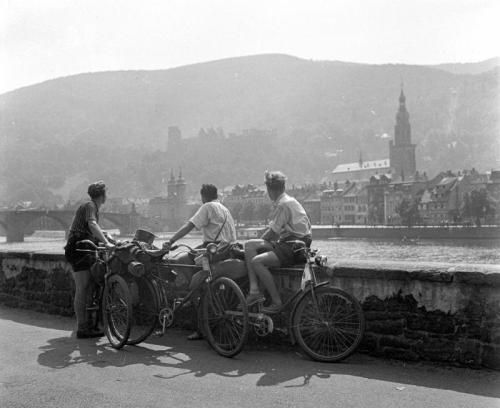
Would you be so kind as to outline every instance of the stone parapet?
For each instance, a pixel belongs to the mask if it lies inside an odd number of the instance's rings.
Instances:
[[[485,367],[500,369],[500,266],[486,265],[337,260],[318,270],[320,280],[329,280],[332,286],[339,287],[355,296],[362,304],[366,320],[366,333],[359,350],[374,355],[412,361],[425,360],[472,367]],[[61,254],[18,252],[0,252],[0,302],[15,307],[26,307],[45,312],[69,315],[73,313],[72,303],[74,288],[70,267]],[[284,298],[300,287],[302,268],[294,267],[272,272]]]

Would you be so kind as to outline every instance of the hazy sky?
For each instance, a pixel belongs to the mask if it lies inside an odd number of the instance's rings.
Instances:
[[[0,0],[0,93],[53,78],[85,72],[134,69],[161,69],[235,56],[265,53],[284,53],[308,59],[337,60],[358,62],[426,64],[479,61],[499,55],[498,39],[500,35],[500,0],[296,0],[141,0]]]

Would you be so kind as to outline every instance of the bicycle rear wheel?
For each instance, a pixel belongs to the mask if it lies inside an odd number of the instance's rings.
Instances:
[[[247,306],[242,291],[234,281],[225,277],[219,277],[210,283],[210,287],[206,289],[202,301],[203,331],[211,347],[219,354],[226,357],[232,357],[238,354],[243,348],[248,336],[249,327]]]
[[[150,279],[145,277],[141,277],[136,279],[132,279],[128,284],[131,289],[132,301],[132,323],[129,337],[126,344],[133,345],[140,343],[150,336],[154,329],[158,318],[159,309],[159,303],[156,291]]]
[[[337,362],[343,360],[355,351],[362,339],[365,325],[363,312],[360,304],[353,296],[337,288],[325,287],[315,288],[315,302],[311,290],[300,299],[292,317],[292,327],[295,338],[303,351],[314,360],[326,362]]]
[[[103,315],[104,331],[112,347],[119,349],[123,347],[126,343],[130,334],[132,310],[131,298],[128,286],[123,278],[117,275],[113,275],[107,279],[103,296]]]

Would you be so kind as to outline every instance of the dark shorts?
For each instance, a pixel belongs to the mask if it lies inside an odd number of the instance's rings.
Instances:
[[[290,266],[296,264],[303,263],[306,261],[301,250],[296,252],[297,248],[295,244],[292,244],[285,241],[278,241],[276,242],[271,242],[273,247],[273,251],[279,259],[281,268],[282,267]],[[303,239],[289,239],[292,240],[298,240],[304,242],[305,246],[310,248],[311,239],[307,237]]]
[[[65,257],[68,262],[72,267],[74,272],[89,270],[96,260],[94,253],[76,251],[79,249],[92,249],[89,247],[80,246],[79,245],[77,249],[76,243],[81,240],[86,238],[78,237],[74,237],[69,239],[65,247]]]

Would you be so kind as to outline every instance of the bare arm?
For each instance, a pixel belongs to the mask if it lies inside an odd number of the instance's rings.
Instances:
[[[169,240],[170,244],[172,245],[172,244],[186,235],[195,227],[193,223],[189,221],[188,220]]]
[[[90,229],[94,237],[105,244],[106,246],[110,246],[112,245],[105,236],[103,232],[100,227],[95,220],[90,220],[88,223]]]
[[[262,234],[261,239],[262,239],[266,241],[274,241],[278,239],[279,237],[279,235],[270,228],[269,228]]]

